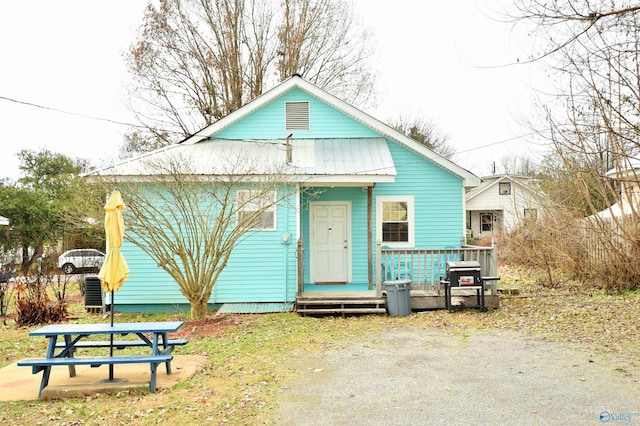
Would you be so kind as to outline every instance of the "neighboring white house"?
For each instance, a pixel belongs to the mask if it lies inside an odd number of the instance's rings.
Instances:
[[[10,222],[9,223],[9,219],[3,216],[0,216],[0,225],[3,225],[8,226]]]
[[[467,227],[471,237],[477,237],[502,232],[510,232],[522,219],[531,217],[536,218],[538,216],[543,195],[539,188],[539,181],[531,177],[512,175],[496,175],[482,178],[483,184],[466,192],[466,202]]]
[[[623,166],[612,169],[606,173],[607,177],[620,182],[620,200],[609,207],[589,217],[591,218],[609,219],[613,217],[621,217],[629,215],[636,215],[640,214],[640,160],[633,159]]]

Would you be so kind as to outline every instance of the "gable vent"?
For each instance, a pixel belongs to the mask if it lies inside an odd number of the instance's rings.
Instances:
[[[302,102],[285,102],[286,128],[287,131],[300,130],[309,130],[309,102]]]

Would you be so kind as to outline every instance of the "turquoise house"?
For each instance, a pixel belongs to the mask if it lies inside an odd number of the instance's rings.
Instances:
[[[225,159],[243,154],[258,161],[239,173],[260,175],[277,172],[287,183],[292,193],[271,211],[260,230],[253,231],[235,247],[225,268],[216,282],[210,300],[210,307],[242,305],[261,311],[293,308],[302,293],[370,292],[380,268],[376,263],[376,246],[401,250],[459,247],[465,234],[465,189],[480,185],[478,177],[358,109],[344,102],[296,75],[230,114],[179,143],[104,170],[100,174],[123,179],[154,172],[140,168],[140,161],[173,153],[188,154],[200,175],[223,174]],[[129,241],[121,248],[131,270],[129,279],[116,295],[117,309],[124,311],[174,311],[188,308],[188,304],[175,282],[140,249]]]

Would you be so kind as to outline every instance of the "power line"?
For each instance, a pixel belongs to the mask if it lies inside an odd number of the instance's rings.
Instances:
[[[123,125],[140,128],[147,128],[143,126],[111,119],[87,115],[59,109],[42,105],[24,101],[18,100],[3,96],[0,96],[0,100],[3,100],[19,104],[37,108],[45,110],[52,111],[65,114],[89,119],[107,122],[120,125]]]
[[[148,128],[142,125],[119,121],[107,118],[93,116],[64,110],[34,103],[15,99],[0,95],[0,100],[2,100],[41,109],[65,114],[94,120],[106,122],[114,124],[146,129]],[[508,142],[537,134],[535,131],[524,135],[517,136],[487,144],[460,151],[456,151],[455,154],[460,154],[469,152]],[[196,137],[197,134],[191,135]]]
[[[533,132],[523,135],[521,135],[506,139],[491,143],[471,148],[461,151],[456,151],[456,154],[459,154],[485,148],[492,146],[497,145],[515,140],[526,137],[532,136],[538,134],[537,132]]]

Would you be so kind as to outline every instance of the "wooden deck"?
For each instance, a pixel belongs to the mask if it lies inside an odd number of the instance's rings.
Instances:
[[[351,283],[343,285],[319,285],[304,283],[304,265],[301,261],[302,253],[298,255],[298,287],[295,310],[301,315],[386,314],[388,308],[384,286],[384,280],[411,280],[411,311],[420,311],[446,309],[445,292],[439,281],[446,275],[445,267],[447,261],[473,260],[480,264],[483,276],[497,276],[497,244],[490,247],[464,246],[459,248],[439,249],[384,249],[378,242],[374,260],[375,277],[370,275],[370,283]],[[455,288],[452,297],[452,306],[476,306],[476,291]],[[489,309],[499,309],[499,297],[496,280],[485,284],[485,306]]]
[[[296,298],[296,312],[303,316],[310,315],[334,315],[387,314],[387,296],[384,290],[379,298],[374,291],[314,291],[304,293]],[[417,289],[410,291],[412,311],[422,311],[446,309],[445,291]],[[476,304],[476,295],[474,290],[455,290],[452,296],[453,305],[472,306]],[[499,309],[499,293],[492,294],[489,288],[485,294],[485,304],[488,309]]]

